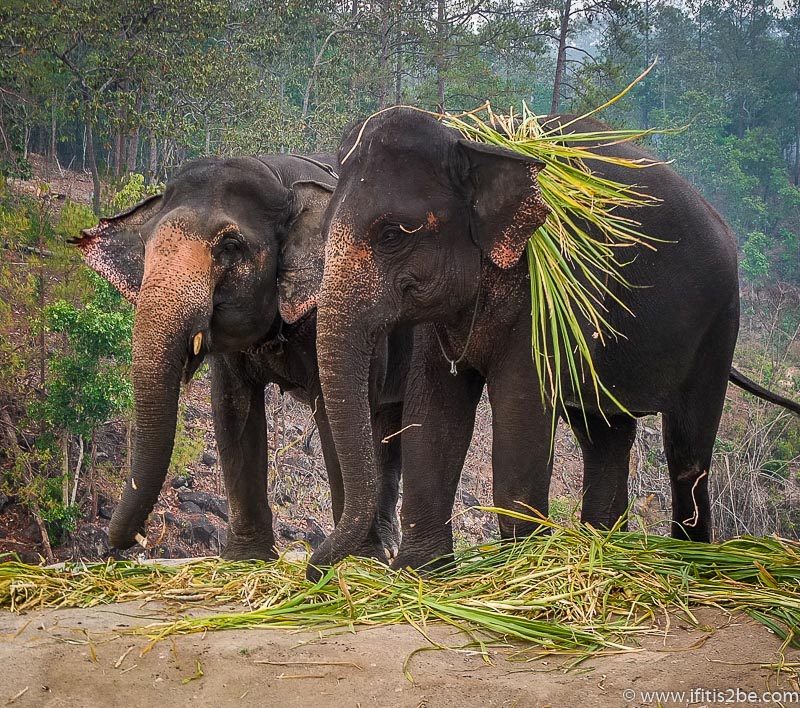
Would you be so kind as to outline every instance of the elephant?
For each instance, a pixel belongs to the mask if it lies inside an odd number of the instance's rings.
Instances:
[[[114,548],[125,549],[144,538],[145,524],[165,480],[174,441],[180,384],[189,381],[205,358],[209,361],[214,427],[230,509],[227,542],[222,555],[230,559],[270,559],[276,557],[271,511],[267,496],[265,384],[273,382],[313,408],[331,488],[334,522],[339,520],[343,507],[341,476],[320,387],[316,353],[316,297],[323,270],[324,239],[320,220],[336,184],[335,160],[328,156],[286,156],[207,158],[187,162],[167,184],[163,195],[150,197],[128,211],[102,220],[75,240],[87,264],[114,285],[135,306],[132,371],[136,428],[130,476],[110,522],[109,537]],[[400,438],[381,444],[380,440],[401,426],[403,379],[411,337],[399,331],[376,346],[372,367],[374,412],[371,418],[382,471],[381,508],[371,523],[369,551],[395,554],[399,543],[399,521],[396,514],[400,468]]]
[[[562,383],[566,405],[554,411],[544,402],[531,353],[531,291],[525,244],[549,213],[536,180],[543,163],[507,149],[467,140],[431,116],[404,106],[377,113],[353,128],[340,147],[341,176],[324,218],[328,234],[323,278],[318,299],[317,347],[322,389],[343,475],[345,503],[339,525],[310,559],[309,577],[351,552],[350,541],[364,536],[377,501],[373,453],[368,434],[367,361],[375,340],[398,325],[416,325],[404,406],[402,543],[392,567],[420,567],[453,552],[451,517],[455,492],[472,433],[477,403],[486,384],[492,411],[494,505],[499,508],[547,515],[555,414],[568,418],[584,458],[582,521],[608,528],[627,511],[629,458],[639,415],[661,413],[672,492],[673,536],[708,542],[711,522],[707,474],[729,380],[763,397],[771,394],[731,367],[740,316],[736,245],[723,220],[692,186],[665,164],[636,171],[586,158],[591,168],[662,200],[661,205],[619,213],[641,222],[641,231],[662,241],[655,250],[640,245],[625,250],[624,276],[633,286],[608,285],[634,316],[609,297],[603,304],[609,324],[624,336],[600,342],[587,321],[583,330],[600,380],[627,411],[623,413],[606,395],[597,400],[590,381],[576,391],[566,379]],[[599,131],[606,127],[595,119],[551,116],[546,122],[570,131]],[[501,514],[498,525],[503,539],[528,535],[539,525]],[[592,147],[595,152],[637,159],[646,156],[637,146],[627,143]],[[800,408],[786,399],[772,395],[775,402]]]

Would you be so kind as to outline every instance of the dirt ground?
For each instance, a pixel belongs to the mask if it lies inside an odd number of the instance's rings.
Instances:
[[[705,609],[697,615],[704,627],[694,628],[673,617],[668,631],[646,637],[637,651],[593,658],[567,670],[565,657],[528,654],[528,660],[513,660],[511,647],[490,647],[488,661],[472,649],[415,651],[432,645],[410,625],[318,633],[273,629],[212,632],[163,640],[144,653],[149,641],[124,632],[166,617],[166,609],[130,603],[85,610],[53,610],[16,614],[0,611],[0,705],[59,707],[116,706],[275,706],[356,707],[563,706],[720,705],[725,702],[746,705],[800,704],[800,694],[762,698],[763,691],[799,691],[796,674],[800,652],[788,651],[784,659],[795,666],[776,672],[781,641],[767,629],[745,617]],[[462,646],[469,640],[446,627],[428,627],[433,640],[451,646]],[[658,697],[645,695],[650,691],[682,691],[684,695]],[[407,661],[413,684],[404,676],[403,665]],[[755,692],[760,702],[745,699],[745,692]]]

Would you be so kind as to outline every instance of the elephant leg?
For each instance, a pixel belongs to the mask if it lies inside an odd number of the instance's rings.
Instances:
[[[636,420],[628,416],[613,416],[607,422],[602,417],[588,414],[584,417],[580,411],[570,411],[570,424],[582,450],[584,469],[581,520],[598,528],[611,528],[628,508],[628,480],[630,461],[630,452],[635,439],[637,424]]]
[[[428,326],[416,334],[415,349],[406,390],[403,419],[404,426],[414,425],[402,434],[402,459],[403,497],[401,509],[402,541],[398,555],[391,565],[395,568],[419,568],[440,557],[449,558],[453,552],[453,539],[451,519],[457,486],[472,436],[477,405],[484,385],[484,378],[473,370],[462,371],[455,377],[450,374]]]
[[[708,485],[713,449],[724,403],[730,362],[729,358],[690,377],[693,388],[678,401],[677,405],[662,415],[662,429],[672,491],[673,537],[709,543],[712,537],[712,516]],[[718,356],[722,359],[725,351],[719,351]]]
[[[493,444],[492,448],[493,490],[494,505],[499,508],[530,514],[532,509],[547,517],[549,504],[549,491],[553,460],[552,410],[543,407],[538,383],[531,363],[528,339],[521,359],[512,353],[495,372],[490,372],[487,383],[492,412]],[[527,536],[539,527],[538,523],[514,518],[501,514],[498,518],[501,538],[507,539]]]
[[[672,491],[673,537],[704,542],[711,542],[712,524],[711,505],[708,488],[708,479],[715,439],[724,399],[724,394],[718,400],[699,402],[693,407],[665,413],[662,419],[662,429]]]
[[[380,444],[383,438],[399,429],[402,421],[402,403],[381,407],[378,413],[373,416],[373,434],[376,441],[376,457],[380,479],[380,483],[378,517],[375,526],[370,533],[370,542],[382,544],[388,556],[394,557],[399,547],[400,537],[399,521],[396,510],[399,491],[400,467],[400,448],[399,435],[391,440],[389,444]],[[315,397],[314,416],[321,442],[322,451],[330,486],[334,524],[338,524],[344,505],[343,485],[340,466],[321,392]]]
[[[379,494],[377,520],[377,532],[388,558],[392,559],[398,555],[401,539],[401,531],[397,508],[401,470],[402,446],[401,435],[396,434],[402,428],[403,406],[400,402],[381,405],[372,417],[372,425],[379,479]]]
[[[232,560],[255,559],[274,559],[276,554],[267,487],[267,435],[264,398],[264,386],[250,383],[243,377],[241,368],[228,358],[216,357],[211,368],[212,396],[214,425],[229,504],[228,540],[222,556]]]
[[[321,444],[322,452],[330,487],[332,509],[334,524],[338,523],[341,516],[344,504],[344,495],[340,464],[337,456],[330,426],[321,392],[314,397],[312,404],[315,422],[317,426]]]

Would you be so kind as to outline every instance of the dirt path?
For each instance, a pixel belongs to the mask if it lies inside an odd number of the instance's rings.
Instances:
[[[114,706],[306,706],[343,708],[361,706],[413,707],[506,706],[614,706],[657,705],[642,691],[685,691],[684,700],[661,700],[662,705],[714,705],[691,689],[719,690],[717,704],[743,691],[798,691],[796,669],[779,673],[762,665],[778,661],[779,639],[747,617],[706,610],[698,615],[707,629],[693,629],[673,617],[668,635],[646,637],[641,651],[592,659],[567,672],[564,657],[537,657],[526,662],[510,661],[510,649],[490,649],[490,664],[473,651],[419,651],[408,662],[415,684],[404,678],[403,663],[418,648],[430,646],[413,627],[400,626],[321,634],[276,629],[215,632],[163,640],[142,656],[148,641],[121,632],[167,617],[162,609],[130,603],[85,610],[34,611],[23,615],[0,611],[0,705],[61,707]],[[431,627],[430,635],[438,642],[461,646],[466,640],[445,627]],[[786,661],[800,662],[800,652],[787,652]],[[739,699],[738,705],[756,704]]]

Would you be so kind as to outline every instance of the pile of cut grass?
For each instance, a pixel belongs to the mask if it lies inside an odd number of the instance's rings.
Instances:
[[[168,601],[207,608],[240,605],[243,610],[152,624],[133,631],[155,639],[192,632],[259,627],[325,628],[409,623],[424,633],[428,622],[449,624],[480,640],[498,639],[523,641],[548,651],[587,653],[630,648],[638,635],[655,632],[655,620],[678,612],[694,623],[694,611],[701,606],[744,612],[774,631],[788,645],[800,646],[800,543],[774,538],[742,538],[715,545],[698,544],[634,532],[600,532],[583,524],[567,527],[544,521],[549,530],[519,542],[484,545],[465,550],[444,572],[422,577],[412,572],[396,572],[370,560],[352,558],[327,571],[315,585],[305,581],[305,561],[284,556],[275,562],[230,562],[205,559],[172,566],[119,562],[46,568],[10,561],[0,564],[0,606],[16,611],[38,608],[87,607],[122,601]]]

